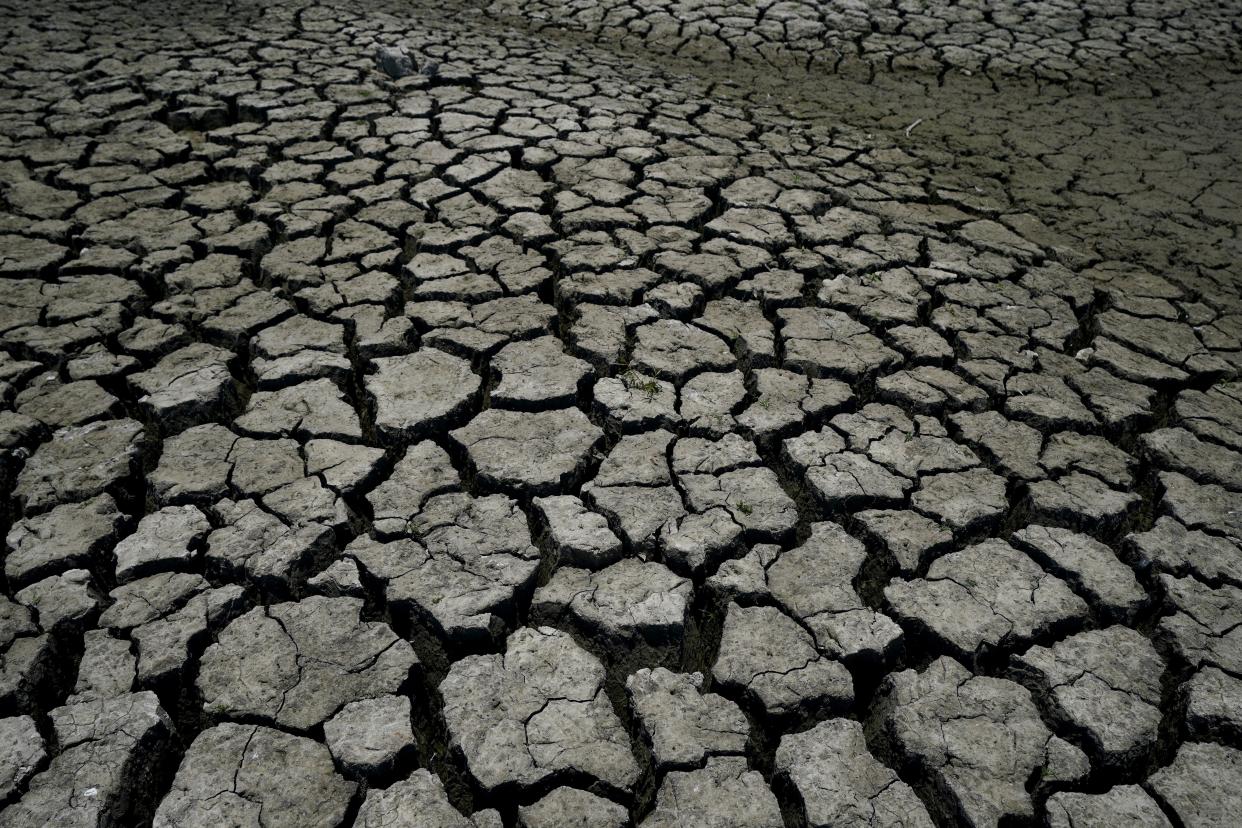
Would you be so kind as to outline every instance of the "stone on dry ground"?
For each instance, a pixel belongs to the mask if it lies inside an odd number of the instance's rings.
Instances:
[[[0,737],[4,746],[0,761],[0,799],[6,800],[32,776],[47,756],[42,736],[38,732],[34,719],[28,715],[0,719]]]
[[[1242,734],[1242,680],[1213,667],[1208,667],[1195,674],[1193,678],[1182,686],[1186,707],[1186,728],[1191,735],[1199,738],[1233,742]]]
[[[571,484],[579,475],[591,449],[603,434],[578,408],[531,413],[490,409],[480,414],[465,426],[450,433],[466,454],[480,486],[514,491],[528,491],[538,494],[551,494]]]
[[[623,552],[621,542],[611,530],[605,517],[586,508],[579,498],[567,495],[536,498],[532,501],[534,507],[541,515],[547,526],[546,539],[561,564],[596,569],[619,560]]]

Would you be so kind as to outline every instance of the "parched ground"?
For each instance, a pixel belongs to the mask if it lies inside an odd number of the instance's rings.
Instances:
[[[1242,792],[1242,7],[1236,2],[699,2],[695,0],[68,2],[42,7],[0,0],[0,527],[5,537],[0,603],[0,827],[785,828],[825,826],[1236,826]]]

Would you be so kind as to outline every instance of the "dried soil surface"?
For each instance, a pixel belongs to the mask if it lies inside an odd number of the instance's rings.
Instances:
[[[759,2],[588,0],[164,3],[66,0],[52,9],[0,0],[0,534],[0,825],[434,828],[944,826],[1235,826],[1242,798],[1242,7],[1236,2]]]

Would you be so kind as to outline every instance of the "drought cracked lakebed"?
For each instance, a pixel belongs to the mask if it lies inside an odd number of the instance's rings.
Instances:
[[[38,13],[5,3],[0,98],[0,472],[5,540],[0,626],[0,826],[523,826],[1232,826],[1242,801],[1242,285],[1239,6],[1224,3],[760,3],[499,1],[495,3],[64,3]]]

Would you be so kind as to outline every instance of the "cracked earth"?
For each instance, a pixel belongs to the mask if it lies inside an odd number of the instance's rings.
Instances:
[[[67,0],[51,10],[0,0],[0,534],[0,827],[815,828],[819,826],[1234,826],[1242,803],[1242,381],[1242,8],[1236,1],[702,3],[697,0],[551,0],[208,3]]]

